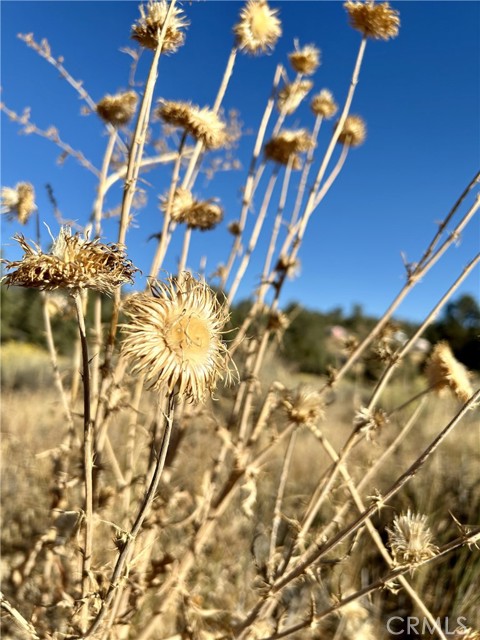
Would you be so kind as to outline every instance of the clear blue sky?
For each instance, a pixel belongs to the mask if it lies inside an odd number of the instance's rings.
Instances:
[[[412,261],[419,258],[441,220],[477,169],[480,157],[479,114],[479,24],[479,2],[403,2],[391,3],[401,13],[400,37],[390,42],[369,41],[352,112],[362,114],[368,125],[368,139],[362,147],[351,151],[344,170],[312,220],[300,254],[302,275],[284,288],[283,304],[295,299],[308,307],[326,310],[340,305],[348,312],[353,303],[361,303],[368,313],[381,314],[404,281],[401,251]],[[130,27],[139,15],[136,2],[1,2],[2,19],[1,100],[18,112],[31,106],[32,120],[40,127],[57,126],[63,138],[99,167],[107,137],[96,115],[80,116],[81,102],[57,72],[15,36],[33,31],[37,40],[47,38],[56,57],[62,55],[71,74],[80,79],[94,100],[127,87],[130,58],[119,49],[137,46],[129,39]],[[345,98],[361,35],[350,28],[341,1],[270,2],[279,9],[284,33],[272,55],[259,57],[239,56],[224,103],[226,110],[236,108],[245,127],[238,154],[244,170],[219,174],[208,185],[200,178],[194,191],[201,197],[219,197],[225,209],[225,223],[239,217],[241,189],[256,130],[270,90],[275,65],[292,51],[295,37],[303,44],[314,43],[321,49],[323,63],[314,76],[315,91],[328,87],[340,103]],[[232,43],[232,30],[243,2],[209,1],[182,5],[190,21],[185,44],[176,54],[161,59],[155,98],[188,99],[201,105],[212,104]],[[52,184],[63,216],[83,222],[89,217],[95,193],[95,179],[70,158],[60,167],[56,162],[60,151],[48,141],[32,136],[18,135],[18,127],[2,115],[1,184],[11,186],[20,180],[34,183],[42,217],[56,233],[57,229],[43,185]],[[480,226],[477,218],[457,245],[403,304],[398,316],[420,320],[479,248]],[[137,215],[138,226],[128,234],[129,255],[146,274],[154,246],[147,238],[162,228],[156,194],[164,192],[171,170],[162,168],[145,175],[149,202]],[[208,255],[207,274],[224,258],[232,240],[224,225],[212,233],[194,233],[188,266],[197,271],[201,255]],[[16,230],[34,238],[35,230],[32,220],[25,229],[2,220],[4,255],[9,259],[17,255],[10,238]],[[285,124],[289,127],[314,125],[307,101]],[[240,298],[252,289],[263,263],[253,259]],[[172,245],[166,267],[174,271],[180,248],[179,242]],[[478,292],[478,269],[461,291]],[[116,221],[105,225],[108,241],[116,238]],[[150,52],[143,55],[138,78],[145,74]],[[119,190],[109,196],[107,207],[118,205]],[[327,146],[330,123],[320,138],[320,146]],[[262,254],[267,239],[262,236],[258,254]],[[139,275],[137,285],[145,286]],[[156,123],[154,136],[161,131]]]

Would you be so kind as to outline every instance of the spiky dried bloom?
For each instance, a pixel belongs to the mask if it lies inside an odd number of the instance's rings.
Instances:
[[[276,333],[282,333],[289,327],[290,323],[288,316],[282,312],[277,310],[273,310],[268,314],[267,329],[270,331]]]
[[[275,137],[270,140],[265,146],[264,150],[266,158],[285,165],[286,165],[292,157],[292,169],[300,169],[301,163],[299,153],[305,152],[312,147],[312,141],[310,136],[306,130],[302,129],[298,130],[283,130]]]
[[[425,372],[430,386],[434,388],[437,392],[441,392],[445,389],[450,389],[459,401],[466,402],[473,393],[469,377],[469,372],[454,356],[448,343],[443,341],[436,344],[433,349],[427,362]]]
[[[175,190],[171,206],[170,207],[170,214],[172,222],[181,223],[185,223],[188,213],[194,205],[195,200],[191,191],[181,187],[177,187]],[[164,196],[161,200],[161,208],[165,214],[168,207],[168,196]]]
[[[201,140],[207,149],[217,149],[225,145],[228,141],[226,125],[218,116],[215,112],[207,108],[201,108],[188,102],[172,101],[161,101],[156,113],[165,122],[174,126],[182,128],[189,134],[197,140]]]
[[[141,46],[154,50],[158,47],[159,37],[167,16],[169,5],[165,0],[151,1],[146,5],[139,6],[141,16],[132,27],[131,38],[139,42]],[[189,24],[183,15],[183,11],[175,6],[170,14],[169,20],[164,39],[162,49],[162,53],[175,53],[184,42],[185,36],[182,30]]]
[[[307,45],[300,49],[298,48],[298,44],[296,41],[295,44],[296,50],[289,54],[289,60],[294,70],[298,73],[309,75],[313,74],[320,65],[320,50],[312,44]]]
[[[30,216],[37,208],[35,201],[35,192],[32,183],[23,182],[17,184],[15,188],[5,187],[1,188],[1,213],[6,215],[11,219],[16,219],[22,224],[26,224]]]
[[[265,0],[249,0],[246,6],[241,10],[239,23],[235,25],[234,30],[237,46],[241,50],[254,55],[266,53],[273,49],[277,41],[282,34],[281,23],[277,16],[279,9],[271,9]]]
[[[228,318],[227,309],[218,302],[213,291],[203,282],[195,280],[189,273],[184,273],[180,279],[171,278],[165,283],[157,282],[151,286],[151,294],[139,293],[130,297],[125,304],[125,311],[131,322],[123,326],[124,335],[123,355],[133,363],[133,373],[143,373],[150,388],[157,389],[166,389],[169,393],[178,392],[179,396],[197,403],[202,402],[213,393],[219,379],[230,379],[229,354],[222,340],[222,330]]]
[[[389,421],[388,416],[384,410],[377,408],[371,411],[364,407],[355,413],[354,424],[357,432],[365,434],[367,440],[371,440],[374,433],[383,428]]]
[[[279,111],[287,115],[291,115],[298,107],[313,86],[312,82],[308,80],[300,80],[286,85],[279,91],[277,101],[277,107]]]
[[[438,548],[432,542],[432,535],[427,524],[427,517],[424,515],[414,514],[408,509],[407,513],[394,518],[392,529],[387,528],[387,532],[389,537],[389,544],[393,554],[394,560],[397,565],[415,565],[434,556],[438,552]]]
[[[317,94],[313,97],[310,106],[312,110],[315,115],[320,115],[327,119],[329,119],[335,115],[338,110],[338,106],[333,97],[332,93],[328,89],[323,89]]]
[[[97,113],[105,122],[109,123],[115,127],[123,126],[129,123],[135,113],[138,100],[137,94],[133,91],[126,92],[114,95],[107,95],[97,103],[96,108]]]
[[[346,119],[338,139],[339,143],[353,147],[360,146],[365,141],[367,132],[364,120],[359,115],[349,115]],[[338,122],[336,126],[338,126]]]
[[[376,4],[372,2],[359,2],[349,1],[343,4],[349,15],[351,26],[362,33],[366,37],[370,38],[387,40],[398,35],[400,23],[399,12],[391,8],[388,2]]]
[[[202,231],[210,230],[220,223],[223,218],[223,209],[211,200],[205,201],[196,201],[186,216],[186,222],[189,227],[193,229],[198,229]]]
[[[242,230],[239,221],[235,220],[235,221],[230,222],[227,227],[228,230],[232,235],[236,236],[240,236],[242,232]]]
[[[65,289],[73,291],[87,288],[111,294],[117,286],[133,281],[133,275],[136,269],[126,257],[123,248],[115,244],[105,245],[98,240],[90,241],[71,234],[70,227],[62,226],[58,236],[54,241],[50,253],[43,253],[39,247],[29,245],[21,234],[14,237],[23,249],[24,255],[21,261],[5,261],[6,270],[15,270],[4,277],[4,284],[44,290]]]
[[[318,421],[324,418],[324,403],[319,393],[310,389],[299,387],[295,392],[289,393],[282,403],[287,415],[288,419],[292,422],[298,425],[309,426],[315,426]]]

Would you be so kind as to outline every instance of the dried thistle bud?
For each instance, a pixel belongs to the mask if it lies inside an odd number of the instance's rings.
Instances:
[[[43,253],[38,247],[29,245],[21,234],[14,237],[23,249],[24,255],[21,261],[4,261],[8,270],[15,270],[3,278],[4,284],[46,290],[62,289],[75,290],[88,288],[111,294],[117,286],[133,281],[133,275],[136,269],[126,257],[123,249],[114,244],[105,245],[96,240],[91,242],[81,238],[77,235],[72,236],[70,227],[63,226],[54,242],[50,253]]]
[[[188,213],[194,205],[195,199],[190,191],[181,187],[177,187],[175,190],[172,202],[170,208],[170,216],[172,221],[178,223],[185,223]],[[168,208],[168,195],[161,198],[161,208],[165,214]]]
[[[227,228],[230,233],[235,236],[240,236],[242,232],[239,221],[232,221],[232,222],[228,224]]]
[[[306,130],[302,129],[300,130],[284,130],[266,144],[264,149],[266,158],[274,161],[280,164],[286,165],[292,158],[292,168],[299,169],[301,164],[298,154],[306,151],[312,147],[312,139]]]
[[[246,6],[241,10],[239,23],[234,27],[234,31],[239,49],[253,55],[266,53],[273,49],[277,41],[282,34],[281,23],[277,17],[278,9],[271,9],[265,0],[249,0]]]
[[[346,119],[338,139],[338,143],[353,147],[360,146],[366,140],[366,125],[363,119],[357,115],[349,115]],[[336,127],[338,126],[338,122]]]
[[[320,50],[312,44],[307,45],[300,49],[298,47],[298,42],[295,40],[295,51],[289,54],[289,58],[291,65],[296,72],[301,74],[310,75],[314,73],[320,65]]]
[[[414,514],[409,509],[406,514],[403,514],[394,518],[392,529],[387,528],[387,532],[389,537],[389,544],[393,554],[394,560],[397,565],[415,565],[434,556],[438,552],[438,548],[432,542],[432,535],[427,524],[427,519],[426,515]]]
[[[158,389],[165,388],[169,393],[178,392],[179,396],[197,403],[202,402],[213,392],[219,379],[230,379],[229,354],[222,340],[222,329],[228,318],[227,309],[218,302],[213,291],[203,282],[195,280],[189,273],[184,273],[180,279],[171,278],[165,283],[154,283],[151,288],[152,295],[141,293],[130,296],[124,308],[130,321],[122,327],[125,335],[123,347],[123,355],[133,363],[133,373],[144,373],[151,388]]]
[[[267,327],[268,330],[275,333],[283,333],[287,329],[290,324],[290,322],[287,315],[280,311],[275,310],[270,312],[268,316]]]
[[[384,410],[377,408],[370,412],[365,406],[358,411],[356,413],[354,420],[354,425],[356,428],[357,433],[364,433],[367,440],[372,440],[373,434],[383,428],[389,421],[388,416]]]
[[[427,362],[425,372],[430,386],[439,393],[446,389],[450,389],[457,399],[463,402],[467,401],[473,393],[469,377],[469,372],[461,363],[456,360],[447,342],[442,341],[435,345]]]
[[[349,15],[351,26],[362,33],[366,37],[370,38],[387,40],[398,35],[400,23],[399,12],[391,8],[388,2],[376,4],[372,2],[356,2],[350,1],[343,4]]]
[[[310,105],[312,110],[315,115],[320,115],[327,119],[329,119],[335,115],[338,110],[338,106],[335,101],[331,92],[327,89],[323,89],[317,94],[313,97]]]
[[[207,201],[196,201],[186,217],[186,222],[189,227],[193,229],[198,229],[202,231],[211,230],[223,220],[223,210],[219,205],[214,203],[211,199]]]
[[[159,117],[166,123],[182,128],[196,140],[201,140],[207,149],[217,149],[225,145],[228,141],[228,137],[225,123],[219,118],[215,112],[207,108],[201,108],[188,102],[170,101],[162,101],[156,112]]]
[[[277,107],[280,112],[287,115],[291,115],[298,107],[313,86],[312,82],[308,80],[301,80],[288,84],[287,84],[279,91],[277,101]]]
[[[324,419],[324,403],[319,393],[310,389],[300,387],[294,392],[288,393],[282,404],[290,421],[298,425],[309,426],[315,426],[318,421]]]
[[[35,201],[35,193],[33,185],[29,183],[24,182],[16,184],[15,188],[5,187],[1,188],[1,213],[7,215],[9,219],[16,219],[22,224],[26,224],[30,216],[37,208]]]
[[[126,92],[114,95],[107,95],[97,103],[96,107],[97,113],[105,122],[109,123],[115,127],[123,126],[129,123],[135,113],[138,100],[137,94],[133,91]]]
[[[166,0],[161,0],[157,1],[151,1],[146,5],[139,6],[141,16],[132,27],[131,38],[139,42],[141,46],[155,50],[158,45],[160,35],[167,17],[169,6]],[[184,42],[185,35],[181,30],[189,24],[183,15],[183,11],[177,7],[174,7],[170,15],[168,24],[162,47],[162,52],[167,53],[175,53]]]

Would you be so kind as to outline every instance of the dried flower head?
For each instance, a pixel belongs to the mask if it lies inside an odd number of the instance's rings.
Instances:
[[[273,310],[268,314],[267,329],[272,332],[280,334],[284,332],[288,327],[290,323],[288,316],[284,313],[277,310]]]
[[[388,416],[384,410],[377,408],[371,411],[364,407],[355,413],[354,423],[357,432],[365,434],[367,440],[371,440],[373,433],[377,432],[389,422]]]
[[[133,91],[126,92],[114,95],[107,95],[97,103],[96,107],[97,113],[105,122],[109,123],[115,127],[123,126],[129,123],[135,113],[138,100],[137,94]]]
[[[124,335],[123,354],[133,362],[133,373],[144,373],[151,388],[157,389],[166,388],[170,394],[177,390],[179,395],[195,402],[203,402],[215,389],[218,379],[230,378],[228,351],[222,341],[222,329],[228,318],[227,310],[217,300],[213,291],[203,282],[195,280],[189,273],[183,273],[181,279],[171,278],[165,283],[156,282],[151,288],[152,295],[143,292],[131,296],[126,302],[125,311],[131,322],[123,326]]]
[[[146,5],[140,5],[140,11],[141,17],[132,27],[131,37],[140,43],[143,47],[155,50],[159,42],[159,38],[167,16],[169,5],[165,0],[151,1]],[[183,11],[175,6],[170,14],[161,52],[168,53],[175,53],[184,42],[185,35],[181,30],[189,24],[183,15]]]
[[[427,519],[425,515],[413,514],[409,509],[406,514],[403,514],[394,518],[392,530],[387,528],[390,547],[392,551],[395,563],[398,565],[415,565],[434,556],[438,552],[438,548],[432,543],[432,535],[427,524]]]
[[[298,107],[313,86],[312,82],[308,80],[300,80],[287,84],[279,91],[277,101],[277,107],[279,111],[287,115],[291,115]]]
[[[285,166],[292,158],[292,168],[297,169],[302,165],[298,154],[306,151],[312,147],[312,139],[306,130],[302,129],[300,130],[283,130],[275,137],[270,140],[265,146],[265,157]]]
[[[237,45],[241,50],[254,55],[268,52],[273,49],[277,41],[282,34],[281,23],[277,17],[278,9],[271,9],[265,0],[248,0],[247,5],[241,10],[239,23],[234,28],[234,32],[236,37]]]
[[[398,35],[400,23],[399,12],[391,8],[388,2],[376,4],[372,2],[359,2],[349,1],[343,4],[349,15],[351,26],[362,33],[366,37],[387,40]]]
[[[185,222],[188,213],[194,205],[195,201],[191,191],[181,187],[177,187],[175,190],[172,202],[170,208],[170,215],[172,222],[181,223]],[[161,208],[166,214],[168,206],[168,195],[161,198]]]
[[[363,119],[357,115],[349,115],[346,119],[338,139],[339,143],[353,147],[362,145],[366,138],[366,125]]]
[[[312,98],[311,107],[312,110],[315,115],[320,115],[327,119],[328,119],[334,116],[338,110],[338,106],[335,101],[331,92],[327,89],[323,89],[317,94]]]
[[[26,224],[30,216],[37,208],[35,201],[35,194],[34,187],[29,183],[17,183],[16,188],[4,187],[1,190],[1,213],[6,215],[11,219],[17,219],[22,224]]]
[[[126,257],[123,249],[114,244],[105,245],[96,240],[91,242],[76,235],[71,235],[70,227],[62,226],[58,236],[54,241],[50,253],[43,253],[38,247],[29,245],[21,234],[14,236],[25,253],[21,261],[5,261],[7,270],[15,270],[4,277],[5,284],[45,290],[62,289],[75,290],[88,288],[111,294],[117,286],[133,281],[133,275],[136,269]]]
[[[227,227],[228,230],[232,235],[236,236],[240,236],[242,232],[242,230],[239,221],[235,220],[235,221],[230,222]]]
[[[319,393],[310,389],[299,387],[295,392],[289,393],[282,403],[285,410],[290,421],[294,422],[295,424],[307,426],[315,426],[318,421],[324,418],[324,403]]]
[[[314,73],[320,65],[320,50],[312,44],[307,45],[300,49],[296,40],[295,43],[295,51],[289,54],[289,59],[292,66],[296,72],[301,74],[310,75]]]
[[[223,218],[223,209],[211,199],[206,201],[196,201],[191,209],[188,213],[186,218],[186,222],[189,227],[193,229],[198,229],[202,231],[210,230],[220,223]]]
[[[425,372],[430,386],[434,388],[438,393],[446,389],[450,389],[459,401],[466,402],[473,393],[469,377],[469,372],[461,363],[456,360],[447,342],[442,341],[435,345],[427,362]]]
[[[225,145],[228,141],[228,137],[225,123],[219,118],[215,112],[207,108],[201,108],[188,102],[170,101],[161,101],[156,113],[166,123],[182,128],[189,134],[197,140],[201,140],[207,149],[216,149]]]

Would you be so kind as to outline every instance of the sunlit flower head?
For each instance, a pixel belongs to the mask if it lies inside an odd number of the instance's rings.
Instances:
[[[185,223],[188,214],[195,202],[193,195],[190,191],[182,187],[176,187],[170,207],[170,217],[173,222],[180,223]],[[168,195],[161,198],[161,208],[164,213],[166,213],[168,208]]]
[[[299,387],[296,391],[288,393],[282,404],[290,421],[298,425],[309,426],[315,426],[319,421],[323,419],[325,406],[320,394],[313,390],[307,388]]]
[[[295,41],[295,51],[289,54],[289,60],[294,70],[298,73],[309,75],[313,74],[320,65],[320,50],[312,44],[307,45],[301,48],[297,47],[299,42]]]
[[[88,288],[111,294],[117,286],[133,281],[133,275],[136,270],[126,257],[122,248],[114,244],[106,245],[97,240],[91,242],[76,235],[72,235],[69,227],[63,226],[49,253],[43,253],[38,247],[29,245],[21,234],[14,236],[25,253],[20,261],[4,261],[7,270],[12,270],[2,281],[7,285],[20,286],[45,290],[61,289],[76,290]]]
[[[265,154],[266,158],[274,161],[280,164],[287,165],[290,160],[292,163],[292,168],[297,169],[302,165],[298,154],[305,152],[312,147],[312,141],[310,136],[306,130],[302,129],[300,130],[283,130],[275,137],[270,140],[265,146]]]
[[[317,94],[313,97],[310,106],[312,110],[315,115],[320,115],[327,119],[328,119],[334,116],[338,110],[338,106],[335,101],[331,92],[327,89],[323,89]]]
[[[219,303],[213,291],[203,282],[197,280],[185,272],[180,279],[171,278],[165,283],[156,282],[151,288],[151,294],[139,293],[132,296],[125,302],[125,311],[130,321],[122,327],[125,337],[123,347],[124,356],[133,363],[133,373],[145,375],[147,383],[153,389],[164,389],[170,393],[177,392],[179,396],[197,403],[202,402],[213,393],[219,379],[231,379],[228,350],[222,341],[222,330],[228,318],[226,308]]]
[[[140,43],[141,46],[151,49],[156,49],[159,42],[160,35],[168,13],[169,5],[165,0],[151,1],[146,5],[139,6],[141,16],[132,27],[131,37]],[[183,11],[175,5],[170,15],[162,48],[162,52],[167,53],[175,53],[184,42],[185,36],[182,30],[189,24],[183,15]]]
[[[353,147],[359,146],[365,142],[367,130],[365,122],[359,115],[349,115],[346,119],[338,139],[338,143]]]
[[[221,120],[215,112],[207,108],[201,108],[188,102],[172,101],[161,101],[156,113],[165,123],[182,128],[196,140],[201,140],[207,149],[216,149],[225,145],[228,141],[227,131],[225,122]]]
[[[428,526],[426,515],[414,514],[409,509],[406,514],[403,514],[394,518],[392,530],[387,528],[387,532],[389,537],[389,544],[396,564],[401,565],[415,565],[434,556],[438,552],[438,548],[432,543],[432,535]]]
[[[455,358],[447,342],[442,341],[435,345],[427,362],[425,372],[430,386],[439,393],[448,388],[455,395],[457,399],[463,402],[467,401],[473,393],[468,370],[459,362]]]
[[[97,114],[106,122],[111,124],[116,127],[123,126],[129,123],[135,113],[138,100],[137,94],[133,91],[126,92],[114,95],[107,95],[101,100],[96,105]]]
[[[190,191],[181,187],[177,187],[170,207],[170,215],[173,222],[180,223],[184,223],[192,229],[209,230],[213,228],[223,220],[223,209],[212,200],[208,200],[200,201],[195,199]],[[168,206],[168,197],[162,197],[161,209],[166,213]]]
[[[15,188],[5,187],[1,188],[1,213],[6,215],[11,219],[16,219],[22,224],[26,224],[31,215],[37,208],[35,201],[35,192],[33,186],[29,183],[18,183]]]
[[[278,9],[271,9],[265,0],[248,0],[246,6],[241,10],[239,23],[235,25],[234,30],[236,37],[238,47],[242,50],[250,54],[257,54],[266,53],[273,49],[277,41],[282,34],[281,23],[277,16],[278,14]]]
[[[290,116],[296,110],[313,86],[312,82],[308,80],[300,80],[286,85],[279,91],[277,101],[277,107],[280,112]]]
[[[351,26],[362,33],[366,37],[387,40],[398,35],[400,23],[399,12],[391,8],[388,2],[381,3],[348,1],[344,5],[349,15]]]

